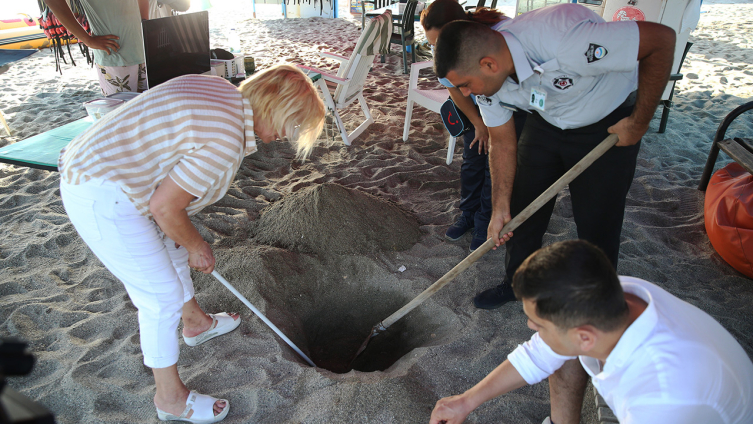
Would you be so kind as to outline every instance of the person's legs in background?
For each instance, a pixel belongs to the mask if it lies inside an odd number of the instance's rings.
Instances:
[[[106,96],[119,92],[136,92],[141,93],[147,89],[145,67],[143,63],[138,65],[117,67],[108,67],[95,64],[95,69],[97,73],[102,94]]]
[[[492,211],[492,187],[491,178],[488,160],[488,154],[483,154],[484,159],[483,170],[484,177],[482,186],[479,195],[479,207],[474,218],[474,232],[469,249],[472,253],[487,240],[487,231]]]
[[[463,134],[464,147],[463,152],[463,162],[461,166],[461,200],[459,206],[461,211],[461,215],[455,223],[447,229],[445,236],[448,240],[456,241],[463,237],[467,232],[474,229],[475,221],[475,216],[481,205],[481,193],[483,189],[484,181],[484,169],[486,161],[486,155],[480,155],[477,150],[470,148],[470,144],[475,137],[475,129]]]
[[[485,172],[483,185],[480,195],[480,204],[474,220],[475,224],[474,235],[470,247],[471,253],[485,242],[487,238],[487,231],[491,216],[492,210],[492,185],[488,159],[488,154],[485,154]],[[526,121],[528,112],[522,111],[516,111],[513,115],[516,131],[516,136],[519,141]]]

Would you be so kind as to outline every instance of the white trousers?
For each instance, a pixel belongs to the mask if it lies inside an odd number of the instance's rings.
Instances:
[[[61,181],[61,196],[68,216],[81,237],[100,260],[124,285],[132,302],[138,310],[141,346],[145,365],[152,368],[164,368],[177,363],[179,352],[177,328],[181,317],[183,305],[194,297],[194,290],[188,265],[188,252],[184,247],[176,248],[174,241],[163,234],[155,222],[140,214],[122,190],[115,183],[99,180],[94,180],[78,185],[71,185]]]

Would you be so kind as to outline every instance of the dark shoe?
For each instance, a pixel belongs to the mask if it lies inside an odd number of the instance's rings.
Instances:
[[[448,228],[445,235],[446,238],[451,241],[456,241],[463,237],[468,231],[473,229],[474,225],[474,221],[473,216],[463,213],[453,225]]]
[[[503,283],[495,287],[484,291],[475,296],[474,300],[474,304],[477,308],[484,309],[496,309],[511,301],[515,301],[516,299],[512,289],[505,279]]]
[[[485,231],[483,234],[478,234],[482,232],[480,231],[474,231],[474,235],[472,239],[469,248],[471,253],[472,252],[474,251],[478,248],[484,243],[485,243],[487,239]]]

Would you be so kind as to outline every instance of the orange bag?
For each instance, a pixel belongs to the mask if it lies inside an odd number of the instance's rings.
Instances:
[[[753,176],[738,164],[733,162],[716,172],[712,177],[706,192],[704,210],[706,230],[712,245],[725,261],[737,270],[753,279]]]

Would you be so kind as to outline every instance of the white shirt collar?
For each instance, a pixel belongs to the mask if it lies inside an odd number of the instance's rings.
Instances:
[[[515,69],[515,72],[519,83],[525,80],[534,74],[534,72],[525,53],[521,44],[514,35],[506,31],[501,31],[502,36],[504,37],[511,55]]]
[[[646,289],[634,283],[622,281],[623,292],[635,295],[643,300],[647,303],[646,309],[641,314],[625,331],[605,362],[603,372],[608,373],[624,366],[636,349],[644,343],[652,333],[658,322],[658,314],[650,292]]]

